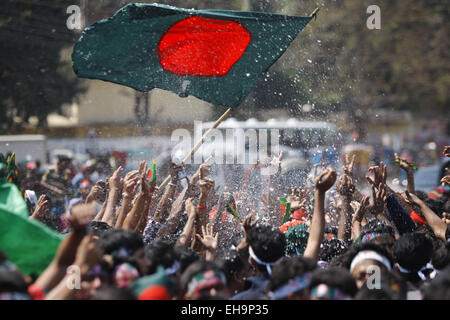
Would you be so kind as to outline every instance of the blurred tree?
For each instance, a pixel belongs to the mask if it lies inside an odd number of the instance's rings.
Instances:
[[[66,23],[69,14],[66,13],[67,7],[74,3],[69,0],[1,0],[0,5],[0,41],[2,45],[0,52],[0,77],[2,85],[0,87],[0,130],[7,131],[14,127],[22,127],[28,121],[31,116],[37,116],[40,126],[45,128],[47,115],[52,112],[61,112],[61,106],[65,103],[70,103],[83,89],[80,82],[75,76],[71,68],[70,52],[63,50],[71,47],[78,36],[74,31],[68,30]]]

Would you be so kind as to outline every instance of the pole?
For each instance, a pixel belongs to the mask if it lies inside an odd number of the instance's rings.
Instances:
[[[222,121],[226,118],[228,117],[232,110],[231,108],[228,108],[222,115],[206,133],[202,136],[201,140],[197,142],[197,143],[183,160],[182,163],[184,164],[199,148],[205,141],[206,139],[212,131],[213,129],[217,128]],[[165,180],[163,181],[159,187],[160,191],[169,181],[171,176],[167,176]]]

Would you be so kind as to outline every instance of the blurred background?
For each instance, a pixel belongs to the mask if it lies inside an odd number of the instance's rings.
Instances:
[[[449,61],[449,11],[448,0],[348,0],[344,1],[260,0],[163,0],[158,2],[185,8],[202,9],[226,9],[269,12],[291,15],[309,16],[316,7],[321,10],[293,42],[286,52],[270,69],[267,75],[240,106],[231,115],[239,124],[255,119],[260,124],[270,121],[322,121],[331,125],[336,139],[329,143],[321,142],[307,147],[316,150],[305,157],[308,165],[302,169],[308,171],[314,163],[324,162],[316,156],[333,148],[334,160],[341,161],[343,152],[359,153],[361,171],[381,160],[392,165],[395,152],[412,162],[421,164],[416,173],[416,188],[427,192],[438,184],[438,179],[444,160],[442,154],[443,147],[450,144],[449,93],[450,84]],[[225,107],[212,105],[192,97],[182,98],[173,93],[155,89],[147,93],[140,93],[126,87],[102,81],[76,78],[71,66],[71,53],[82,30],[69,30],[66,23],[72,13],[66,9],[72,5],[79,6],[83,28],[101,19],[109,17],[127,3],[146,1],[96,0],[1,0],[0,6],[0,150],[4,155],[15,150],[17,162],[42,170],[54,164],[58,155],[64,154],[72,158],[78,171],[84,164],[102,161],[113,167],[120,164],[134,168],[141,159],[167,158],[173,146],[170,136],[174,129],[183,128],[193,131],[194,121],[214,121],[225,111]],[[381,16],[381,28],[370,30],[365,23],[370,15],[366,11],[369,5],[379,5]],[[406,183],[399,170],[400,179],[391,182],[400,187]]]

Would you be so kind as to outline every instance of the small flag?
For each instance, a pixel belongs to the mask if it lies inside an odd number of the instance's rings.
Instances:
[[[227,212],[231,213],[234,216],[239,220],[241,220],[240,216],[237,214],[236,209],[236,205],[235,200],[233,196],[234,195],[230,195],[229,201],[228,202],[226,206]]]
[[[291,214],[291,207],[290,209],[291,203],[286,201],[288,200],[285,198],[280,198],[280,203],[283,215],[283,223],[285,223],[288,221],[289,221]]]
[[[153,160],[153,162],[150,166],[149,173],[148,171],[148,176],[149,182],[152,182],[156,180],[156,160]]]

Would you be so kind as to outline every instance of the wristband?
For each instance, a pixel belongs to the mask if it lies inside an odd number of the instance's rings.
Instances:
[[[200,210],[205,210],[208,208],[205,206],[201,206],[199,205],[196,207]]]

